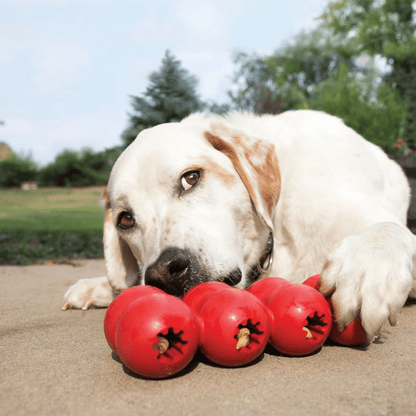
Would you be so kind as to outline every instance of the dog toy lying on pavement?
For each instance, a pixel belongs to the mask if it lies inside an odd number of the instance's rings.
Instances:
[[[333,307],[330,296],[326,299],[319,292],[319,275],[308,278],[303,284],[292,284],[281,278],[265,278],[253,284],[246,290],[232,288],[224,283],[216,282],[202,283],[189,290],[182,300],[151,286],[136,286],[122,292],[110,305],[104,318],[104,331],[108,344],[125,366],[138,375],[149,378],[165,378],[173,375],[184,369],[192,360],[198,348],[208,359],[217,364],[228,367],[242,366],[255,360],[264,350],[268,342],[278,351],[286,355],[299,356],[310,354],[322,346],[328,337],[336,342],[346,345],[358,345],[366,341],[366,336],[358,317],[340,332],[332,314]]]

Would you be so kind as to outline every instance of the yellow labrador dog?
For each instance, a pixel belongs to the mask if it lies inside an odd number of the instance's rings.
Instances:
[[[222,281],[242,289],[258,278],[280,276],[292,282],[302,282],[310,275],[321,273],[321,289],[324,294],[336,289],[333,298],[340,328],[359,314],[370,341],[387,319],[394,325],[407,296],[416,296],[415,270],[416,238],[405,226],[410,194],[409,185],[400,167],[383,153],[381,149],[365,140],[339,119],[320,112],[301,110],[287,112],[277,116],[260,116],[236,113],[223,117],[195,114],[178,123],[163,124],[141,132],[115,163],[103,201],[105,209],[104,246],[107,276],[82,280],[70,287],[64,297],[62,309],[109,305],[115,293],[134,285],[148,284],[163,288],[168,293],[181,296],[194,285],[206,281]]]

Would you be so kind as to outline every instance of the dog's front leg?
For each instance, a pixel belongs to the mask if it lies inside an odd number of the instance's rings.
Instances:
[[[77,282],[68,289],[65,294],[61,306],[63,311],[71,308],[87,310],[89,308],[93,306],[100,307],[108,307],[114,298],[114,292],[108,281],[107,276],[91,278],[82,279]]]
[[[392,222],[377,223],[360,234],[353,235],[345,238],[330,256],[321,274],[321,291],[325,296],[335,289],[332,299],[334,306],[336,320],[340,330],[359,314],[369,341],[373,339],[388,318],[391,325],[396,325],[397,317],[408,296],[414,296],[416,291],[414,262],[416,258],[416,238],[407,228]]]

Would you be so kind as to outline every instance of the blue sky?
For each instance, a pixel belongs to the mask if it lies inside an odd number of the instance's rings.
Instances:
[[[97,151],[120,144],[120,135],[128,121],[127,113],[130,109],[130,95],[141,95],[145,90],[150,72],[158,69],[165,50],[169,49],[181,61],[183,66],[199,79],[199,92],[203,100],[212,99],[220,102],[226,99],[225,92],[231,88],[231,79],[234,69],[231,58],[236,49],[251,53],[270,54],[302,29],[308,30],[317,25],[316,19],[323,11],[328,0],[147,0],[0,0],[0,120],[5,120],[5,125],[0,127],[0,140],[8,143],[16,153],[31,154],[36,162],[43,164],[50,163],[59,152],[66,148],[79,150],[83,147],[90,147]]]

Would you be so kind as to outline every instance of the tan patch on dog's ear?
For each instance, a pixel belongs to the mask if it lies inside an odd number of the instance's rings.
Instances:
[[[267,144],[259,140],[252,143],[240,134],[233,134],[232,139],[236,146],[238,146],[243,149],[245,158],[251,167],[258,183],[259,187],[259,191],[263,199],[267,206],[269,215],[271,215],[272,210],[276,203],[280,195],[281,183],[281,179],[279,166],[274,147],[272,144]]]
[[[235,182],[235,177],[218,164],[208,157],[204,157],[204,167],[208,172],[213,174],[217,176],[228,186],[232,186]]]
[[[186,171],[195,170],[202,170],[209,173],[213,174],[219,177],[225,184],[229,186],[233,185],[235,181],[235,177],[226,170],[212,159],[207,156],[202,156],[203,163],[202,167],[201,164],[197,164],[187,167]]]
[[[112,213],[111,209],[107,209],[109,210],[106,210],[104,218],[104,223],[108,223],[112,221]]]
[[[225,126],[220,124],[213,124],[212,128],[216,135],[205,131],[204,136],[214,148],[224,153],[231,161],[233,165],[247,189],[255,207],[259,209],[263,205],[269,217],[280,196],[281,182],[280,171],[278,161],[273,144],[247,136],[241,132],[234,132],[230,130]]]
[[[263,158],[263,163],[258,165],[254,163],[252,155],[250,151],[247,152],[246,157],[254,172],[259,185],[260,193],[268,208],[269,215],[271,215],[273,207],[275,206],[280,195],[281,183],[280,171],[278,165],[278,161],[274,151],[274,147],[270,146]],[[255,155],[255,150],[253,150],[253,155]]]
[[[100,203],[104,210],[106,211],[110,210],[111,206],[110,199],[108,193],[108,188],[106,187],[103,192],[100,199]]]
[[[240,177],[255,205],[259,201],[256,201],[253,185],[249,178],[245,172],[239,160],[239,158],[234,146],[229,143],[218,136],[214,135],[209,132],[205,132],[204,136],[213,147],[217,150],[225,154],[231,161],[235,169]]]

